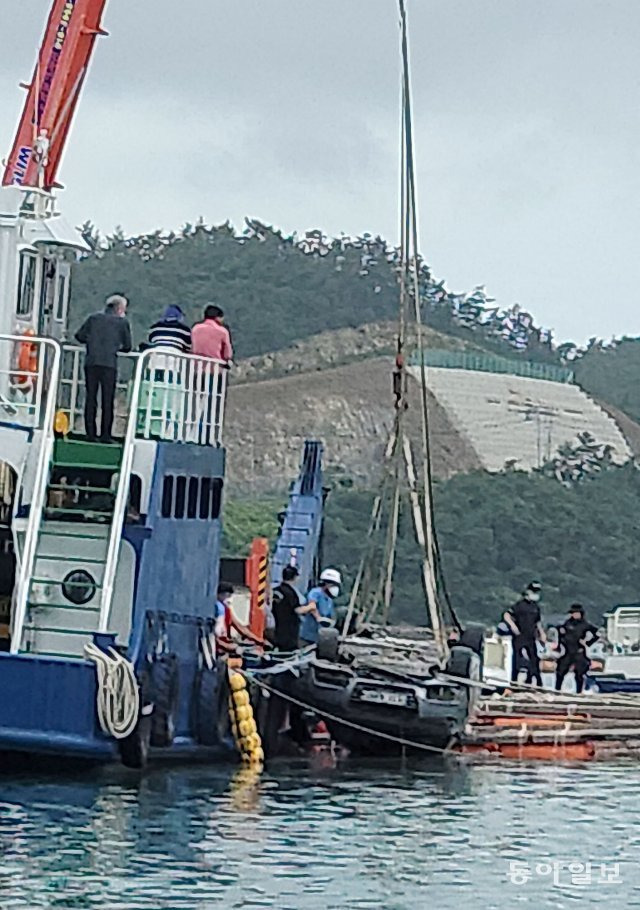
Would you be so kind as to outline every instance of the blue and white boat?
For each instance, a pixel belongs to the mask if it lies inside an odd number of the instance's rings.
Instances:
[[[13,291],[4,283],[3,314],[11,307],[12,331],[0,333],[0,446],[3,511],[0,589],[5,611],[5,649],[0,654],[0,752],[8,750],[144,764],[150,748],[190,753],[204,749],[220,755],[229,753],[226,694],[215,658],[213,610],[219,580],[225,467],[223,431],[228,369],[215,360],[155,348],[121,358],[115,445],[87,442],[81,433],[84,392],[82,350],[65,342],[69,260],[81,246],[81,239],[45,233],[20,202],[29,191],[0,189],[0,239],[5,263],[15,256]],[[321,450],[308,443],[300,479],[294,489],[281,532],[280,559],[298,559],[309,579],[320,536],[322,505]]]
[[[221,563],[221,519],[225,477],[223,430],[228,370],[215,360],[155,348],[121,358],[115,445],[92,443],[83,438],[83,351],[67,343],[70,281],[73,261],[87,248],[83,237],[64,222],[57,210],[57,171],[96,40],[102,35],[101,17],[107,0],[53,0],[39,54],[0,190],[0,753],[17,752],[143,765],[151,752],[224,755],[234,746],[229,737],[225,675],[216,662],[213,617]],[[305,562],[317,542],[320,518],[314,513],[305,538]],[[267,570],[262,566],[253,605],[262,610]],[[295,508],[291,504],[286,527],[297,521]]]

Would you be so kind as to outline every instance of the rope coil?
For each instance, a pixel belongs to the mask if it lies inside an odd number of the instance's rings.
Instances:
[[[85,656],[94,663],[96,668],[97,684],[97,712],[100,726],[104,733],[118,740],[123,739],[130,735],[136,727],[140,711],[140,693],[133,665],[113,648],[107,653],[100,650],[95,644],[91,643],[85,646]]]

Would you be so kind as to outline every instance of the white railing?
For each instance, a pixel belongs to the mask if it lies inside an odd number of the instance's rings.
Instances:
[[[49,396],[44,393],[51,388],[50,379],[50,372],[52,365],[49,350],[54,342],[50,339],[45,339],[30,335],[16,335],[0,334],[0,423],[7,423],[27,429],[38,429],[44,420],[43,403]],[[59,365],[60,355],[59,345],[56,344],[54,357]]]
[[[84,432],[85,375],[84,371],[85,349],[78,345],[64,344],[63,351],[61,373],[58,401],[58,408],[68,415],[70,431],[80,433]],[[123,431],[128,415],[129,391],[138,354],[119,354],[118,359],[118,372],[119,376],[116,388],[115,409],[115,426]]]
[[[110,614],[119,554],[121,534],[128,502],[130,478],[133,464],[135,442],[137,438],[150,438],[215,446],[221,444],[227,370],[221,362],[193,355],[173,353],[153,347],[138,356],[131,388],[130,407],[104,569],[98,630],[102,632],[109,631]]]
[[[118,383],[116,399],[116,427],[124,419],[128,422],[132,407],[136,413],[136,438],[195,443],[202,445],[219,446],[222,440],[228,370],[222,362],[190,354],[183,354],[160,348],[150,348],[142,354],[119,355],[119,372],[123,374]],[[59,407],[67,413],[72,430],[81,431],[85,390],[83,349],[75,346],[65,346]],[[139,387],[135,391],[135,370],[142,359],[144,368]]]
[[[221,362],[189,354],[179,354],[160,349],[150,349],[142,355],[144,366],[138,402],[135,406],[137,414],[137,437],[196,443],[202,445],[216,446],[221,444],[224,415],[227,370]],[[137,399],[132,394],[132,408]]]
[[[56,409],[56,393],[59,379],[61,360],[61,346],[54,340],[48,338],[0,335],[0,348],[8,343],[18,352],[26,339],[35,349],[32,365],[37,368],[31,371],[12,369],[11,361],[0,361],[9,366],[9,377],[16,376],[19,381],[12,385],[8,384],[9,400],[1,403],[4,408],[16,408],[12,423],[35,429],[42,429],[42,434],[34,468],[34,480],[23,546],[20,556],[12,624],[11,653],[17,653],[21,646],[31,578],[35,561],[39,529],[45,500],[54,441],[54,421]],[[17,401],[16,394],[25,397],[23,402]],[[24,379],[28,371],[30,378]]]

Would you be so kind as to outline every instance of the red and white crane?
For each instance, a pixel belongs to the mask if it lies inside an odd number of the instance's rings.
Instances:
[[[49,190],[56,186],[56,178],[67,137],[97,36],[106,34],[101,27],[101,19],[107,0],[53,0],[52,6],[31,82],[24,86],[28,92],[15,140],[6,164],[2,181],[3,185],[29,187]]]
[[[24,86],[27,96],[11,151],[5,163],[0,190],[0,335],[35,334],[65,339],[71,265],[78,252],[87,248],[79,232],[66,224],[56,211],[54,193],[63,152],[97,37],[106,34],[100,25],[107,0],[51,0],[52,4],[31,82]],[[4,355],[0,354],[0,369],[8,349],[6,345]]]

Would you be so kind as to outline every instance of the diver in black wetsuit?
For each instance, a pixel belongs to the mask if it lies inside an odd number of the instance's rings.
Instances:
[[[542,686],[542,681],[537,650],[537,641],[545,642],[545,635],[542,626],[540,609],[538,603],[540,599],[541,585],[537,582],[531,582],[523,593],[522,599],[504,613],[504,621],[509,628],[513,636],[513,647],[511,681],[517,682],[522,663],[522,654],[526,657],[528,665],[526,681],[529,685],[535,681],[538,686]]]
[[[590,662],[585,650],[598,639],[597,628],[586,620],[584,608],[579,604],[573,604],[569,610],[569,617],[562,625],[558,627],[559,639],[558,645],[564,649],[557,663],[555,689],[560,692],[565,677],[573,665],[577,693],[582,693],[584,685],[584,678],[590,666]]]

